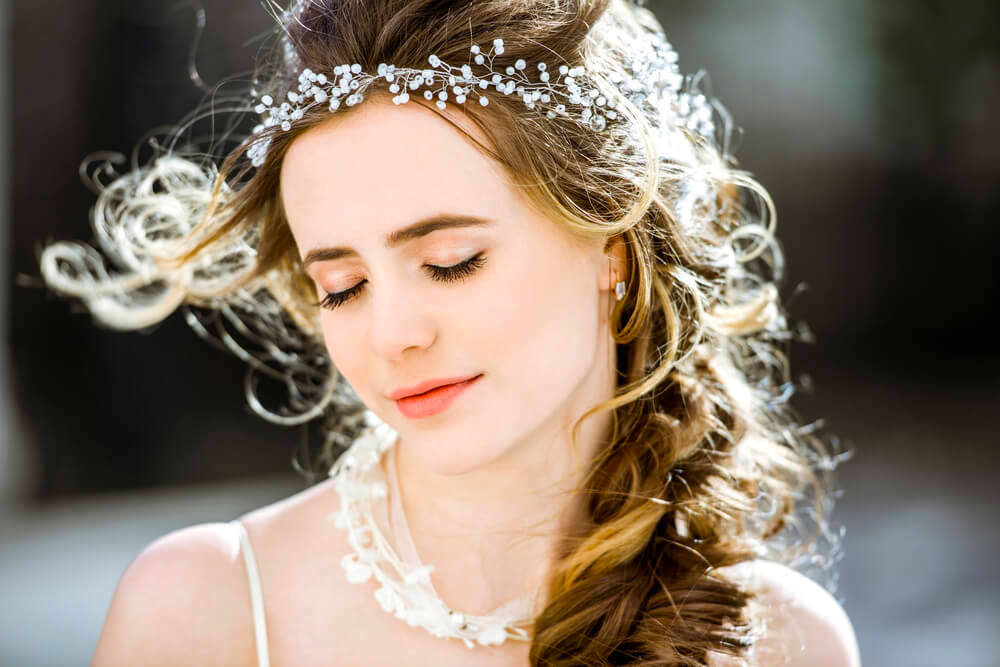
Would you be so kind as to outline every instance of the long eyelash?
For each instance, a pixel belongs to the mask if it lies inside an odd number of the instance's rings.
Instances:
[[[430,271],[432,279],[441,282],[455,282],[463,280],[470,276],[483,266],[485,262],[485,250],[456,265],[445,267],[441,267],[433,265],[424,265]],[[312,305],[330,309],[334,309],[350,301],[359,295],[366,280],[364,280],[351,288],[341,292],[329,293],[319,302]]]
[[[433,265],[425,265],[432,274],[433,279],[443,282],[459,281],[471,275],[485,264],[485,250],[472,257],[471,258],[451,267],[440,267]]]

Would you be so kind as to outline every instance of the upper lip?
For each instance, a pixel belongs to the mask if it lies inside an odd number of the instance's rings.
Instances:
[[[435,388],[451,384],[462,382],[476,377],[480,374],[475,374],[466,376],[456,377],[431,379],[408,387],[402,387],[387,393],[385,396],[391,400],[397,400],[401,398],[423,393]]]

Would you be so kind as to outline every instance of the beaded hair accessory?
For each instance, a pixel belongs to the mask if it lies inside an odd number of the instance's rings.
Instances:
[[[299,73],[297,90],[287,90],[285,101],[278,102],[269,94],[260,95],[253,111],[263,116],[263,122],[255,126],[247,154],[255,168],[264,164],[271,139],[269,135],[253,137],[276,125],[284,132],[309,109],[325,103],[331,113],[344,106],[353,106],[363,101],[365,91],[378,79],[386,80],[394,104],[404,104],[423,87],[422,96],[444,110],[448,99],[462,105],[471,97],[476,97],[480,105],[487,106],[490,98],[483,93],[491,88],[502,95],[518,94],[528,109],[543,112],[548,118],[571,117],[599,132],[624,120],[616,100],[603,93],[593,77],[588,77],[584,67],[561,65],[553,72],[545,62],[536,63],[537,81],[527,75],[532,70],[522,58],[498,72],[494,67],[494,58],[504,54],[504,40],[498,37],[487,54],[476,44],[470,47],[473,63],[451,66],[432,53],[427,59],[431,67],[426,69],[402,68],[383,63],[378,65],[376,74],[365,73],[359,63],[336,65],[331,75],[306,68]],[[685,91],[685,78],[678,70],[676,52],[661,33],[647,32],[647,40],[625,64],[626,76],[614,70],[606,77],[624,97],[662,124],[685,128],[711,139],[715,132],[712,102],[693,87]]]

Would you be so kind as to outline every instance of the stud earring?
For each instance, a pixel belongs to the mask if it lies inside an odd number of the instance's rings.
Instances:
[[[624,297],[626,293],[626,285],[624,281],[618,280],[615,286],[615,295],[617,301],[621,301]],[[617,271],[615,275],[616,279],[618,276]]]

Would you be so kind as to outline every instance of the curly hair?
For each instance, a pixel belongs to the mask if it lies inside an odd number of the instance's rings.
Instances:
[[[462,133],[505,169],[513,184],[570,233],[584,239],[625,239],[628,258],[626,298],[615,304],[610,325],[617,348],[617,385],[613,398],[593,407],[573,426],[601,411],[612,412],[613,436],[589,464],[579,491],[586,498],[585,522],[564,538],[533,626],[530,660],[533,665],[704,665],[712,651],[746,659],[760,631],[751,612],[754,593],[718,570],[759,557],[830,572],[840,556],[840,540],[827,519],[833,503],[832,471],[838,462],[814,424],[803,424],[787,401],[795,389],[789,371],[789,344],[795,339],[777,290],[783,278],[782,251],[774,235],[776,209],[767,191],[730,153],[731,122],[722,105],[710,98],[721,121],[714,141],[680,128],[666,127],[623,97],[618,108],[631,119],[630,129],[596,133],[572,120],[528,115],[520,98],[498,95],[488,106],[470,105],[463,111],[490,138],[490,146]],[[301,424],[323,416],[325,440],[309,474],[322,475],[363,427],[364,407],[332,364],[322,344],[318,310],[284,213],[278,187],[282,159],[295,137],[329,117],[325,110],[309,110],[285,132],[267,128],[268,158],[255,169],[247,160],[253,137],[238,142],[221,161],[180,138],[200,119],[227,113],[245,117],[245,96],[232,96],[184,120],[152,159],[118,175],[106,161],[110,182],[91,181],[99,198],[91,213],[99,245],[120,270],[112,276],[100,252],[84,243],[60,242],[44,248],[42,273],[53,290],[82,299],[100,324],[121,329],[142,329],[183,306],[187,320],[198,334],[231,350],[250,363],[246,393],[257,414],[278,423]],[[663,29],[649,10],[622,0],[302,0],[286,11],[272,4],[280,38],[254,73],[253,91],[287,91],[301,67],[326,72],[341,63],[359,63],[368,72],[383,62],[419,69],[429,52],[454,63],[468,57],[468,45],[505,37],[505,59],[552,60],[593,71],[621,71],[633,43]],[[290,403],[280,413],[266,408],[254,389],[260,372],[285,383]],[[685,79],[688,92],[700,95],[701,75]],[[236,134],[236,120],[221,138]]]

